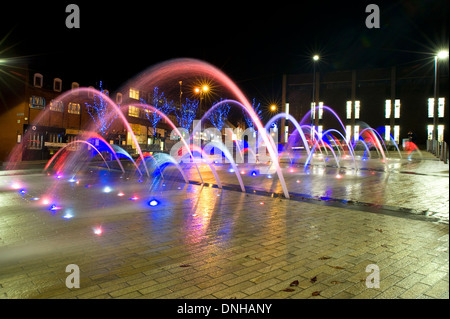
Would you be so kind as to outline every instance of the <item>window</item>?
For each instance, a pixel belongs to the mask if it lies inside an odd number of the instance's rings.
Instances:
[[[323,102],[319,102],[319,107],[317,111],[318,117],[318,119],[322,119],[323,115]],[[315,102],[312,102],[311,105],[311,115],[312,119],[315,119],[316,110],[315,109]]]
[[[346,141],[349,142],[351,137],[351,125],[346,125]]]
[[[438,135],[437,137],[438,141],[442,142],[443,141],[444,127],[446,126],[442,125],[438,125],[437,134]],[[432,137],[434,125],[428,125],[427,128],[428,140],[432,140]]]
[[[391,128],[390,125],[386,125],[385,128],[385,139],[386,141],[390,141],[391,138],[390,133]]]
[[[29,108],[38,109],[44,109],[45,107],[45,100],[43,97],[37,96],[31,96],[29,100]]]
[[[400,118],[400,100],[398,99],[395,100],[394,109],[394,116],[396,119]]]
[[[123,98],[121,93],[117,93],[116,98],[116,104],[121,104],[122,102],[122,98]]]
[[[139,91],[135,89],[131,88],[130,87],[129,96],[129,97],[134,99],[139,100]]]
[[[80,113],[80,104],[78,103],[74,103],[70,102],[68,106],[68,113],[72,114],[76,114],[79,115]]]
[[[73,91],[74,90],[75,90],[79,88],[79,84],[77,82],[73,82],[71,87]],[[73,94],[77,96],[79,93],[78,91],[77,91]]]
[[[320,125],[318,127],[318,138],[321,139],[322,139],[323,127],[324,126]]]
[[[55,78],[53,84],[53,90],[57,92],[61,92],[62,90],[62,80],[58,78]]]
[[[385,118],[388,119],[390,118],[391,114],[391,100],[386,100],[385,103]]]
[[[359,138],[359,131],[360,127],[359,125],[355,125],[354,128],[354,141],[357,141]]]
[[[38,88],[42,88],[43,84],[43,75],[38,73],[36,73],[35,72],[34,77],[33,83],[34,87]]]
[[[347,101],[346,108],[346,117],[347,119],[351,119],[352,107],[352,103],[351,101]]]
[[[351,119],[352,111],[352,101],[347,101],[346,110],[346,117],[347,119]],[[360,115],[360,101],[355,101],[355,110],[354,108],[355,115],[355,119],[359,119]]]
[[[65,111],[64,110],[63,102],[61,101],[56,101],[56,102],[52,100],[49,107],[51,111],[61,112]]]
[[[400,139],[400,127],[399,125],[395,125],[394,128],[394,136],[393,136],[396,143],[398,144]]]
[[[444,116],[444,110],[445,102],[445,98],[439,98],[438,101],[438,116],[439,118],[443,118]],[[434,98],[429,98],[428,101],[428,116],[429,118],[433,118],[434,116]]]
[[[134,106],[129,106],[129,110],[128,115],[134,117],[139,117],[139,108]]]
[[[355,101],[355,119],[359,119],[360,115],[360,101]]]

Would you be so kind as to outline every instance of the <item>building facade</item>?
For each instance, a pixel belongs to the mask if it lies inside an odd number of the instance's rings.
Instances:
[[[419,66],[413,67],[399,67],[359,70],[336,71],[324,73],[316,72],[315,77],[311,74],[287,74],[283,76],[283,84],[282,111],[290,114],[299,121],[306,115],[307,119],[302,123],[307,124],[313,124],[319,132],[332,128],[340,130],[342,126],[331,111],[335,112],[345,127],[347,139],[357,138],[360,130],[368,126],[378,130],[387,142],[392,142],[392,137],[397,144],[402,144],[402,140],[408,137],[408,132],[413,132],[417,138],[417,143],[421,148],[425,147],[427,139],[431,139],[434,121],[434,90],[435,84],[434,69],[428,70]],[[437,126],[438,140],[448,142],[448,101],[448,67],[439,69],[436,83],[438,102],[438,121]],[[287,135],[281,138],[286,139]]]
[[[79,82],[67,82],[57,77],[45,76],[39,72],[32,73],[24,67],[21,73],[15,72],[15,76],[10,81],[11,90],[2,90],[0,110],[0,161],[6,161],[14,148],[18,145],[21,152],[19,160],[47,160],[61,148],[76,140],[78,135],[88,130],[93,130],[103,136],[108,143],[119,145],[131,154],[136,151],[136,146],[124,122],[116,115],[106,126],[98,121],[100,114],[103,101],[95,96],[95,91],[91,90],[75,93],[80,86]],[[137,92],[130,88],[122,93],[116,93],[110,97],[108,90],[98,87],[84,86],[93,89],[100,90],[115,102],[121,109],[124,116],[131,127],[142,150],[153,151],[167,150],[169,137],[172,128],[164,118],[158,123],[155,134],[143,110],[135,107],[121,107],[124,93],[139,103],[148,100],[148,92]],[[75,90],[61,101],[57,98],[71,91]],[[175,116],[169,115],[170,120],[176,123]]]

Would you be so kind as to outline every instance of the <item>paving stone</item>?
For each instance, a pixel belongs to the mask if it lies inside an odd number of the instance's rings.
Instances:
[[[9,175],[0,176],[0,241],[0,298],[123,298],[127,299],[170,298],[287,298],[330,298],[334,299],[373,298],[387,299],[398,298],[448,298],[449,259],[448,212],[448,180],[435,174],[433,163],[425,162],[414,167],[406,162],[400,169],[420,172],[424,175],[391,172],[388,180],[383,172],[373,176],[360,171],[366,183],[362,186],[359,176],[349,176],[337,181],[332,173],[320,179],[318,175],[302,175],[302,184],[291,187],[292,191],[313,196],[326,196],[325,189],[331,189],[332,197],[394,207],[395,213],[366,209],[353,204],[345,207],[266,196],[192,185],[155,192],[162,203],[153,209],[143,202],[135,202],[109,194],[103,194],[97,186],[89,188],[61,183],[55,192],[70,195],[65,205],[71,206],[75,217],[68,220],[62,218],[63,210],[51,215],[47,209],[5,188]],[[76,263],[81,270],[80,289],[67,289],[65,266]],[[398,208],[429,209],[445,217],[439,221],[413,218]],[[42,175],[23,175],[23,182],[28,185],[30,196],[51,183]],[[365,280],[369,274],[365,270],[370,263],[380,267],[380,288],[366,288]],[[246,184],[263,188],[269,185],[278,193],[280,183],[266,178],[254,181],[243,175]],[[138,182],[123,183],[123,192],[136,192],[144,199],[148,194]],[[235,177],[219,172],[224,184],[236,184]],[[102,225],[103,232],[100,236],[93,233],[93,226]],[[284,291],[295,279],[299,282],[291,292]],[[286,176],[286,182],[293,184],[298,176]],[[205,179],[215,180],[212,175],[205,173]],[[411,189],[416,196],[411,198]]]

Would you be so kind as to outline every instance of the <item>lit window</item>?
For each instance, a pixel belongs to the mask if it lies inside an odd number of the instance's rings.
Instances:
[[[35,72],[34,77],[33,83],[34,87],[38,88],[42,88],[43,84],[43,75],[38,73],[36,73]]]
[[[438,131],[437,129],[438,137],[438,141],[441,142],[443,141],[444,131],[444,125],[438,125]]]
[[[360,101],[355,101],[355,119],[359,119],[360,115]]]
[[[400,127],[399,125],[395,125],[394,128],[394,136],[393,136],[396,143],[399,143],[400,137]]]
[[[319,107],[317,112],[318,116],[318,119],[322,119],[323,115],[323,102],[319,102]],[[315,119],[316,110],[315,109],[315,102],[312,102],[311,105],[311,115],[312,119]]]
[[[323,127],[324,126],[320,125],[318,127],[318,138],[321,139],[322,139],[322,135]]]
[[[352,107],[352,103],[351,101],[347,101],[346,104],[346,117],[347,119],[351,119]]]
[[[349,142],[351,137],[351,125],[346,125],[346,141]]]
[[[44,109],[45,107],[45,100],[43,97],[37,96],[31,96],[29,100],[29,108],[38,109]]]
[[[68,113],[73,114],[79,115],[80,113],[80,104],[78,103],[74,103],[70,102],[68,105]]]
[[[394,117],[398,119],[399,117],[400,119],[400,100],[398,99],[395,100],[394,109]]]
[[[391,100],[386,100],[385,105],[385,118],[388,119],[390,118],[391,114]]]
[[[62,90],[62,80],[58,78],[55,78],[54,80],[53,87],[54,91],[59,92],[63,91]]]
[[[319,102],[319,108],[318,113],[319,119],[322,119],[323,115],[323,102]]]
[[[129,110],[128,115],[132,117],[139,117],[139,108],[134,106],[129,106]]]
[[[354,128],[354,141],[357,141],[359,138],[359,127],[360,129],[359,125],[355,125]]]
[[[352,101],[347,101],[346,110],[346,117],[347,119],[351,119],[352,111]],[[355,119],[359,119],[360,115],[360,101],[355,101],[355,111],[354,109],[355,115]]]
[[[438,116],[439,118],[443,118],[444,116],[444,110],[445,102],[445,98],[439,98],[438,101]],[[428,101],[428,116],[429,118],[433,118],[434,116],[434,98],[429,98]]]
[[[390,141],[391,137],[390,134],[391,129],[390,125],[386,125],[385,128],[385,139],[386,141]]]
[[[433,128],[435,126],[431,125],[427,125],[427,132],[428,140],[432,140]]]
[[[444,128],[446,127],[443,125],[438,125],[437,134],[438,135],[437,137],[438,141],[442,142],[443,140]],[[434,125],[428,125],[427,128],[428,140],[432,140],[433,131]]]
[[[61,101],[56,101],[56,102],[52,100],[50,103],[49,109],[52,111],[59,112],[63,112],[64,110],[63,102]]]
[[[131,88],[130,87],[129,93],[129,97],[134,99],[139,100],[139,91],[135,89]]]

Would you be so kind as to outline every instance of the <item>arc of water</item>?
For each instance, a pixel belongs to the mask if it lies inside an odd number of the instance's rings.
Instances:
[[[290,114],[286,113],[279,113],[273,117],[267,122],[265,126],[265,130],[268,130],[272,124],[274,122],[280,118],[284,117],[285,118],[289,120],[295,127],[299,133],[301,137],[303,143],[308,154],[309,155],[310,154],[310,150],[303,131],[300,125],[296,119]]]
[[[178,162],[171,156],[167,154],[162,153],[158,153],[152,158],[154,158],[158,165],[161,172],[161,177],[162,175],[162,171],[159,164],[160,164],[159,157],[165,162],[162,163],[169,162],[175,165],[178,170],[181,174],[186,183],[190,183],[189,182],[184,172],[181,168]]]
[[[338,158],[337,158],[335,153],[331,146],[325,143],[324,144],[323,138],[319,138],[315,143],[315,144],[312,151],[308,157],[305,163],[305,168],[308,166],[314,152],[314,151],[321,141],[324,146],[325,150],[327,146],[331,151],[333,155],[338,168],[340,168],[340,164]],[[325,135],[325,134],[326,133],[322,134]]]
[[[160,164],[158,162],[154,157],[154,156],[149,153],[145,154],[146,153],[142,153],[144,154],[144,160],[149,159],[147,158],[151,158],[158,168],[160,173],[161,178],[164,180],[163,170],[161,170]],[[141,162],[138,159],[138,162],[136,164],[139,166]]]
[[[89,138],[95,138],[101,140],[111,152],[111,154],[113,154],[121,169],[124,174],[125,172],[125,171],[122,164],[119,159],[116,152],[115,151],[111,146],[103,137],[96,133],[92,132],[86,132],[88,133],[84,133],[91,137]],[[89,139],[86,140],[89,141]]]
[[[245,192],[245,188],[241,177],[239,173],[239,171],[232,156],[227,148],[222,144],[224,143],[218,143],[213,141],[213,142],[208,143],[209,146],[218,148],[219,149],[223,152],[225,156],[230,162],[234,170],[236,176],[239,182],[242,192]]]
[[[64,99],[73,97],[77,97],[81,94],[91,95],[95,97],[97,95],[107,103],[112,108],[113,112],[109,112],[108,116],[105,116],[104,121],[107,122],[114,116],[118,116],[125,126],[131,137],[135,145],[141,159],[143,160],[143,154],[136,137],[133,131],[129,122],[119,106],[107,95],[93,88],[80,87],[66,92],[54,99],[55,102],[63,101]],[[45,112],[43,112],[34,123],[38,122],[44,117]],[[150,176],[146,165],[144,160],[144,165],[147,176]]]
[[[371,154],[368,146],[363,139],[358,139],[358,140],[354,146],[354,147],[360,142],[362,143],[365,148],[365,151],[363,155],[364,157],[365,152],[366,154],[366,151],[369,157],[370,158],[371,158]]]
[[[380,134],[374,129],[370,127],[367,127],[361,131],[359,135],[361,136],[362,134],[363,133],[368,130],[371,131],[375,138],[375,140],[378,145],[377,145],[380,149],[381,152],[383,152],[381,144],[382,142],[383,145],[386,151],[388,151],[386,146]],[[385,159],[384,153],[383,156]],[[381,142],[380,144],[380,140]]]
[[[150,110],[155,112],[163,118],[173,129],[180,138],[180,139],[184,145],[187,149],[192,159],[194,158],[191,151],[189,146],[178,129],[174,124],[169,118],[168,116],[156,108],[150,105],[146,104],[142,104],[132,103],[125,106],[132,106],[142,108],[140,107],[145,107],[150,109]],[[203,179],[201,175],[200,171],[194,160],[194,164],[200,177],[201,183],[203,183]]]
[[[169,78],[179,78],[186,74],[192,75],[197,74],[211,78],[228,90],[237,98],[238,102],[249,115],[255,124],[257,130],[261,131],[263,140],[272,159],[275,163],[277,174],[285,197],[290,198],[284,177],[280,166],[277,159],[276,151],[272,146],[260,120],[258,116],[254,111],[252,106],[243,93],[239,88],[226,74],[216,67],[206,62],[190,58],[175,59],[158,64],[154,66],[145,72],[143,72],[133,80],[126,83],[127,87],[132,86],[139,88],[149,87],[155,85],[157,81]],[[221,103],[230,103],[230,100],[225,100]],[[204,116],[210,116],[207,111]],[[236,101],[231,100],[231,103],[236,103]]]
[[[217,184],[220,189],[222,189],[222,184],[215,168],[213,164],[209,159],[209,157],[205,152],[205,151],[198,146],[196,145],[192,145],[193,149],[194,152],[198,152],[202,155],[202,159],[204,159],[210,168],[212,172]],[[189,155],[190,154],[184,154],[180,159],[180,163],[184,157]]]
[[[44,168],[44,172],[46,171],[51,164],[57,157],[60,153],[70,146],[71,146],[74,144],[82,143],[87,145],[93,148],[101,157],[105,163],[108,168],[109,171],[110,169],[110,168],[105,159],[102,155],[100,151],[92,144],[86,141],[82,140],[76,140],[69,143],[55,153],[50,160],[49,160]]]
[[[326,134],[324,133],[328,134],[330,132],[334,132],[340,135],[341,137],[345,142],[348,148],[353,160],[354,164],[354,167],[356,171],[358,168],[356,163],[354,150],[350,143],[346,140],[343,134],[339,131],[335,129],[328,129],[328,130],[323,133]]]
[[[110,145],[114,150],[117,156],[118,157],[117,153],[118,154],[121,154],[130,160],[136,168],[139,173],[141,176],[143,175],[139,167],[132,157],[130,156],[128,152],[127,152],[117,145],[113,144],[111,145]]]
[[[278,159],[275,149],[270,139],[259,118],[254,111],[253,108],[244,95],[236,85],[226,75],[219,71],[224,78],[224,82],[229,86],[241,102],[234,100],[229,99],[223,100],[215,104],[206,112],[202,118],[209,116],[210,112],[214,111],[214,109],[218,107],[222,104],[227,103],[235,104],[241,107],[247,112],[252,119],[261,135],[266,146],[273,163],[274,163],[277,173],[279,179],[283,190],[284,196],[289,199],[290,197]],[[197,125],[194,130],[198,129]],[[198,126],[201,123],[197,123]],[[241,189],[243,186],[241,184]],[[240,176],[237,178],[240,179]]]

